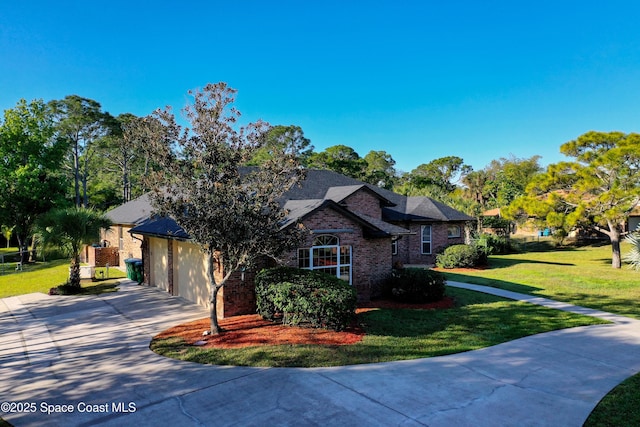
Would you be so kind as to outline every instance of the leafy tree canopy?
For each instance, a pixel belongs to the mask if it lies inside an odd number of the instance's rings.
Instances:
[[[112,127],[117,126],[116,122],[110,114],[102,111],[101,106],[97,101],[81,97],[77,95],[70,95],[61,100],[50,101],[49,106],[53,112],[56,122],[56,130],[58,137],[66,141],[70,147],[69,158],[69,166],[73,176],[75,202],[76,206],[88,207],[89,199],[87,188],[92,172],[90,165],[96,151],[94,145],[98,139],[108,134]]]
[[[327,148],[321,152],[312,154],[309,159],[309,167],[320,169],[328,169],[353,178],[360,179],[364,177],[366,165],[366,161],[360,157],[358,153],[352,148],[345,145],[335,145]]]
[[[620,245],[620,236],[630,213],[640,202],[640,135],[633,133],[590,131],[573,140],[561,145],[561,153],[576,159],[572,162],[563,162],[550,165],[545,173],[535,177],[527,188],[528,195],[522,200],[518,200],[512,212],[519,207],[530,215],[541,215],[541,205],[545,205],[549,212],[546,217],[549,226],[559,223],[563,217],[568,221],[567,226],[579,225],[585,228],[592,228],[608,236],[612,245],[612,267],[621,268]]]
[[[396,188],[397,191],[408,196],[427,196],[445,203],[449,203],[451,194],[458,188],[458,184],[466,175],[472,171],[471,166],[465,164],[462,158],[455,156],[449,156],[441,158],[435,159],[427,163],[420,165],[409,173],[403,176],[400,183]]]
[[[313,147],[310,140],[304,136],[304,132],[299,126],[291,125],[288,126],[278,125],[270,128],[266,135],[264,146],[256,150],[249,161],[247,162],[247,166],[258,166],[273,158],[274,155],[278,155],[290,147],[295,147],[298,151],[298,160],[302,166],[306,166],[313,152]]]
[[[394,167],[396,163],[392,156],[385,151],[375,151],[373,150],[365,155],[364,160],[366,164],[363,181],[383,188],[391,190],[396,180],[396,171]]]
[[[25,247],[36,217],[54,207],[64,204],[66,180],[59,170],[61,164],[64,160],[67,148],[66,142],[54,139],[54,124],[51,109],[41,100],[35,100],[28,103],[24,100],[20,100],[14,109],[5,110],[4,119],[0,124],[0,199],[0,223],[13,227],[21,249]]]

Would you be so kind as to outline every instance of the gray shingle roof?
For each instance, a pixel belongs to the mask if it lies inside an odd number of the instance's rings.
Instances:
[[[315,210],[326,205],[327,200],[337,204],[352,194],[364,188],[378,196],[382,205],[383,218],[375,218],[341,208],[345,212],[349,212],[373,230],[389,235],[407,234],[408,230],[388,222],[435,221],[469,221],[473,218],[444,204],[426,197],[407,197],[328,170],[307,170],[305,181],[287,192],[283,205],[289,212],[284,227],[304,217]],[[116,224],[140,224],[151,216],[153,211],[148,196],[145,195],[108,212],[107,216]],[[138,232],[152,234],[159,232],[171,233],[173,237],[186,238],[181,233],[187,234],[170,219],[165,222],[145,223],[143,227],[136,227]]]
[[[130,233],[146,235],[172,238],[176,239],[189,240],[190,236],[186,233],[184,229],[177,224],[173,219],[165,217],[153,217],[137,225],[130,230]]]
[[[106,215],[115,225],[134,225],[142,222],[148,219],[152,213],[152,209],[148,195],[146,194],[121,205],[107,212]]]
[[[362,187],[366,187],[378,195],[385,206],[383,210],[383,219],[387,221],[469,221],[475,219],[446,205],[426,197],[408,197],[360,181],[329,170],[307,170],[307,175],[305,180],[301,185],[290,190],[287,194],[288,200],[314,199],[330,199],[339,202]]]

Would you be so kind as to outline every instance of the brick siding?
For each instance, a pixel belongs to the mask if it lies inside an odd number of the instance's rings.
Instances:
[[[391,238],[368,239],[363,236],[362,228],[359,224],[330,208],[324,208],[313,213],[304,219],[304,226],[311,230],[317,229],[326,230],[354,230],[350,232],[339,232],[327,233],[338,237],[340,246],[352,246],[352,285],[357,289],[359,301],[367,301],[373,296],[377,296],[381,282],[391,270]],[[298,268],[298,251],[294,250],[286,258],[286,264]],[[316,235],[309,235],[299,247],[306,248],[313,246],[313,241]]]
[[[361,189],[344,199],[343,202],[350,211],[364,214],[374,218],[382,218],[382,210],[380,204],[380,199],[369,191]]]
[[[112,227],[106,230],[102,230],[101,235],[101,242],[106,243],[107,247],[114,247],[118,249],[119,258],[119,262],[117,265],[122,268],[126,268],[125,260],[129,258],[142,258],[142,250],[141,246],[142,242],[139,238],[134,238],[129,232],[133,226],[127,225],[113,225]],[[122,236],[122,246],[120,240],[120,236]]]
[[[435,264],[435,259],[436,255],[449,246],[455,244],[465,244],[464,230],[465,226],[463,222],[457,223],[436,222],[430,223],[412,223],[396,224],[410,230],[413,234],[403,236],[398,242],[398,254],[393,256],[393,263],[399,262],[403,264],[431,265]],[[431,225],[431,254],[422,254],[422,238],[421,229],[422,225]],[[460,225],[460,237],[448,238],[448,229],[449,225]]]
[[[86,262],[91,266],[104,267],[108,264],[110,266],[119,266],[119,254],[117,248],[109,247],[100,247],[86,246]]]

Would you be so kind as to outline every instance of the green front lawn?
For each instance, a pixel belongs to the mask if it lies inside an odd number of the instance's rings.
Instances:
[[[585,423],[585,427],[633,426],[640,426],[640,373],[626,380],[619,385],[600,401]]]
[[[15,263],[6,265],[4,271],[0,268],[0,298],[30,293],[35,292],[48,293],[51,288],[61,285],[67,282],[69,274],[69,260],[53,260],[55,261],[39,262],[25,265],[22,271],[15,271]],[[94,293],[101,288],[104,291],[114,287],[109,285],[108,281],[99,281],[93,282],[89,280],[82,283],[83,288],[86,288],[86,293]],[[126,277],[126,274],[119,270],[114,268],[109,268],[109,278],[113,279]],[[99,277],[99,271],[105,271],[101,268],[96,268],[96,276]],[[111,279],[109,282],[115,282]]]
[[[367,331],[363,341],[357,344],[340,346],[299,345],[263,346],[229,349],[206,349],[189,345],[177,339],[157,339],[152,342],[151,349],[160,354],[177,359],[219,365],[254,366],[286,366],[309,367],[334,366],[402,360],[429,357],[462,352],[486,347],[534,334],[570,327],[606,323],[601,320],[505,299],[491,295],[448,287],[447,294],[455,298],[457,306],[451,309],[432,310],[378,309],[358,315],[358,322]]]
[[[539,296],[636,318],[640,318],[640,273],[625,267],[616,270],[611,267],[611,246],[588,246],[590,247],[568,248],[544,252],[531,252],[519,254],[491,256],[489,268],[484,270],[444,271],[447,280],[479,284]],[[623,243],[623,255],[629,247]]]

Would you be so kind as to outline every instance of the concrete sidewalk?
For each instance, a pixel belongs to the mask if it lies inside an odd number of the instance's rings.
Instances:
[[[619,382],[640,371],[640,321],[492,288],[455,283],[449,284],[613,320],[614,324],[575,328],[532,336],[477,351],[427,359],[333,368],[253,368],[208,366],[162,358],[147,349],[152,336],[169,326],[207,316],[206,310],[160,291],[125,282],[117,293],[88,297],[51,297],[39,293],[0,299],[0,403],[13,402],[8,413],[4,404],[0,416],[16,426],[64,426],[239,425],[376,425],[483,426],[510,425],[581,426],[598,401]]]

